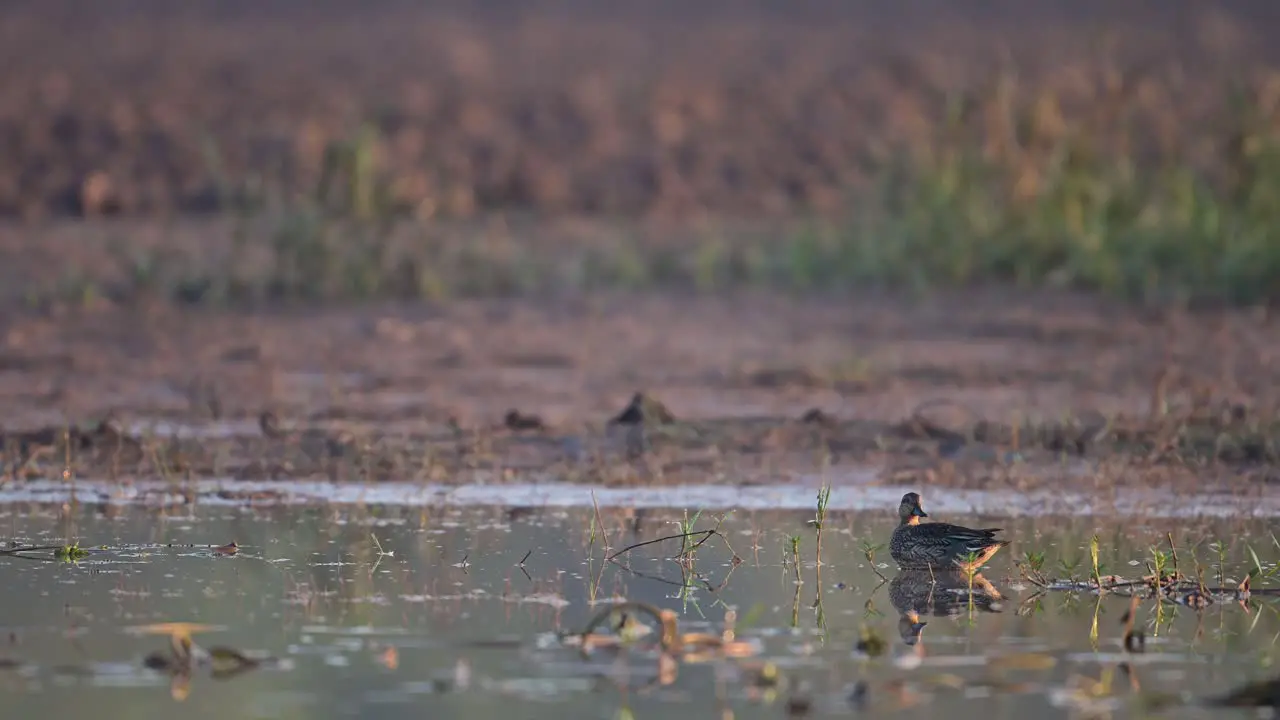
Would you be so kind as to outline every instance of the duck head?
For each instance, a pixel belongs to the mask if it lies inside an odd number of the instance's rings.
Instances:
[[[919,518],[928,517],[927,513],[921,508],[921,499],[920,495],[914,492],[908,492],[902,498],[899,509],[899,513],[901,524],[908,525],[915,525],[919,523]]]

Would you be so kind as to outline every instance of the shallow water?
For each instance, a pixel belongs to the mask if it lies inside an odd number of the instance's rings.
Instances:
[[[998,554],[983,575],[1003,599],[981,592],[972,604],[954,599],[968,588],[941,589],[897,570],[883,548],[868,563],[863,543],[886,543],[893,525],[886,513],[832,513],[825,522],[819,577],[812,510],[701,514],[692,525],[724,531],[698,547],[689,572],[676,561],[680,539],[644,545],[607,564],[594,510],[363,506],[202,507],[176,512],[117,505],[9,505],[0,510],[0,529],[22,544],[104,546],[78,562],[58,561],[49,550],[0,558],[0,601],[5,609],[0,635],[0,699],[12,717],[77,714],[103,718],[356,717],[691,717],[775,718],[803,710],[811,717],[840,715],[975,718],[1069,717],[1075,704],[1136,718],[1139,699],[1170,693],[1195,700],[1274,673],[1280,600],[1256,592],[1247,607],[1228,599],[1201,610],[1145,599],[1136,614],[1146,651],[1126,654],[1121,621],[1130,601],[1115,594],[1049,592],[1042,595],[1013,568],[1024,552],[1043,552],[1048,575],[1089,575],[1088,538],[1097,533],[1103,572],[1138,578],[1151,554],[1173,532],[1184,572],[1201,563],[1208,585],[1236,585],[1257,559],[1271,573],[1280,550],[1266,521],[1159,519],[1142,523],[1039,517],[1005,518],[941,512],[941,497],[934,518],[980,526],[1002,525],[1016,543]],[[632,649],[579,652],[556,634],[579,632],[606,603],[626,599],[676,611],[681,632],[720,632],[727,608],[734,608],[742,657],[688,657],[666,662],[646,638]],[[169,648],[169,638],[130,629],[171,620],[215,626],[192,637],[202,647],[226,646],[270,662],[224,680],[197,668],[186,681],[143,666],[144,655]],[[668,510],[627,512],[599,510],[612,550],[677,533],[684,514]],[[1176,707],[1160,711],[1164,717],[1220,717],[1206,709]],[[1066,688],[1109,677],[1110,688],[1087,697]],[[865,633],[884,641],[884,653],[871,655],[856,649]],[[757,680],[765,666],[775,667],[785,681],[774,688]],[[1229,544],[1222,581],[1212,541]],[[926,603],[951,605],[956,617],[930,615]],[[210,548],[235,540],[239,553],[224,557]],[[799,584],[792,559],[790,537],[798,536]],[[1256,577],[1252,589],[1265,592],[1277,584]]]

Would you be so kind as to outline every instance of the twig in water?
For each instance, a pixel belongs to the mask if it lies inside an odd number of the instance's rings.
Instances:
[[[375,534],[371,533],[371,537],[373,540],[377,549],[379,556],[394,557],[394,551],[388,552],[384,550]]]
[[[1022,577],[1033,584],[1044,589],[1048,589],[1049,585],[1041,579],[1037,577],[1041,573],[1034,571],[1028,572],[1028,569],[1021,563],[1015,563]]]
[[[692,550],[697,548],[712,536],[721,535],[720,532],[714,529],[708,529],[666,536],[630,545],[608,556],[605,560],[612,560],[621,555],[644,546],[655,544],[676,539],[685,539],[702,534],[704,537],[687,550]]]
[[[0,555],[11,555],[19,553],[36,551],[53,550],[61,549],[65,545],[46,545],[44,546],[35,546],[19,547],[0,550]]]

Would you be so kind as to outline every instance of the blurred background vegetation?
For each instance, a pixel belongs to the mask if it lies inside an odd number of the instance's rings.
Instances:
[[[117,302],[149,296],[200,304],[569,292],[591,288],[911,288],[1003,283],[1100,291],[1148,302],[1252,304],[1280,299],[1280,48],[1268,38],[1280,24],[1280,6],[1267,2],[1025,0],[959,4],[941,0],[830,3],[813,0],[651,2],[635,7],[578,0],[515,2],[234,0],[114,0],[95,2],[0,3],[0,9],[0,244],[0,294],[26,304]]]

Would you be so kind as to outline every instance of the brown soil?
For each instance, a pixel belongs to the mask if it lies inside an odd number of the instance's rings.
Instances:
[[[502,300],[253,314],[180,311],[168,306],[8,318],[0,347],[0,411],[12,442],[19,428],[88,426],[112,409],[128,422],[173,417],[203,426],[218,417],[243,420],[238,430],[251,444],[232,451],[220,440],[128,458],[122,473],[182,470],[248,477],[336,472],[339,476],[466,479],[465,471],[553,469],[567,479],[646,482],[724,479],[751,483],[815,470],[870,467],[883,478],[908,477],[940,483],[1032,482],[1062,475],[1062,458],[1104,462],[1104,470],[1076,481],[1111,485],[1183,477],[1260,487],[1277,466],[1280,339],[1273,320],[1260,313],[1187,314],[1146,312],[1080,297],[972,292],[916,300],[860,295],[804,299],[758,294],[718,297],[637,295],[522,302]],[[261,438],[256,416],[270,407],[288,427],[305,423],[344,432],[355,456],[306,451],[287,458],[276,451],[306,443]],[[604,428],[638,390],[663,403],[680,422],[639,428]],[[96,460],[82,460],[81,473],[120,468],[118,457],[98,444]],[[977,451],[1021,449],[1029,461],[1010,469]],[[59,449],[33,464],[33,474],[60,474],[67,453]],[[547,427],[507,430],[503,419],[514,408],[515,424]],[[91,431],[72,451],[96,444]],[[1102,429],[1099,416],[1118,418]]]
[[[1254,90],[1260,108],[1274,110],[1275,47],[1265,29],[1276,25],[1276,4],[1257,0],[1218,8],[1193,0],[1024,0],[965,4],[936,0],[868,4],[791,0],[698,3],[696,11],[670,0],[603,12],[589,0],[469,3],[380,0],[357,3],[286,0],[260,2],[125,0],[87,4],[73,0],[0,4],[0,216],[204,213],[271,190],[285,196],[315,190],[327,150],[370,122],[377,132],[374,152],[394,206],[421,214],[466,216],[489,209],[599,215],[710,212],[735,215],[838,209],[898,143],[920,148],[939,130],[951,99],[969,100],[975,133],[990,142],[1002,143],[1032,116],[1039,130],[1082,121],[1140,160],[1161,152],[1196,162],[1221,151],[1232,118],[1225,89],[1236,78]]]

